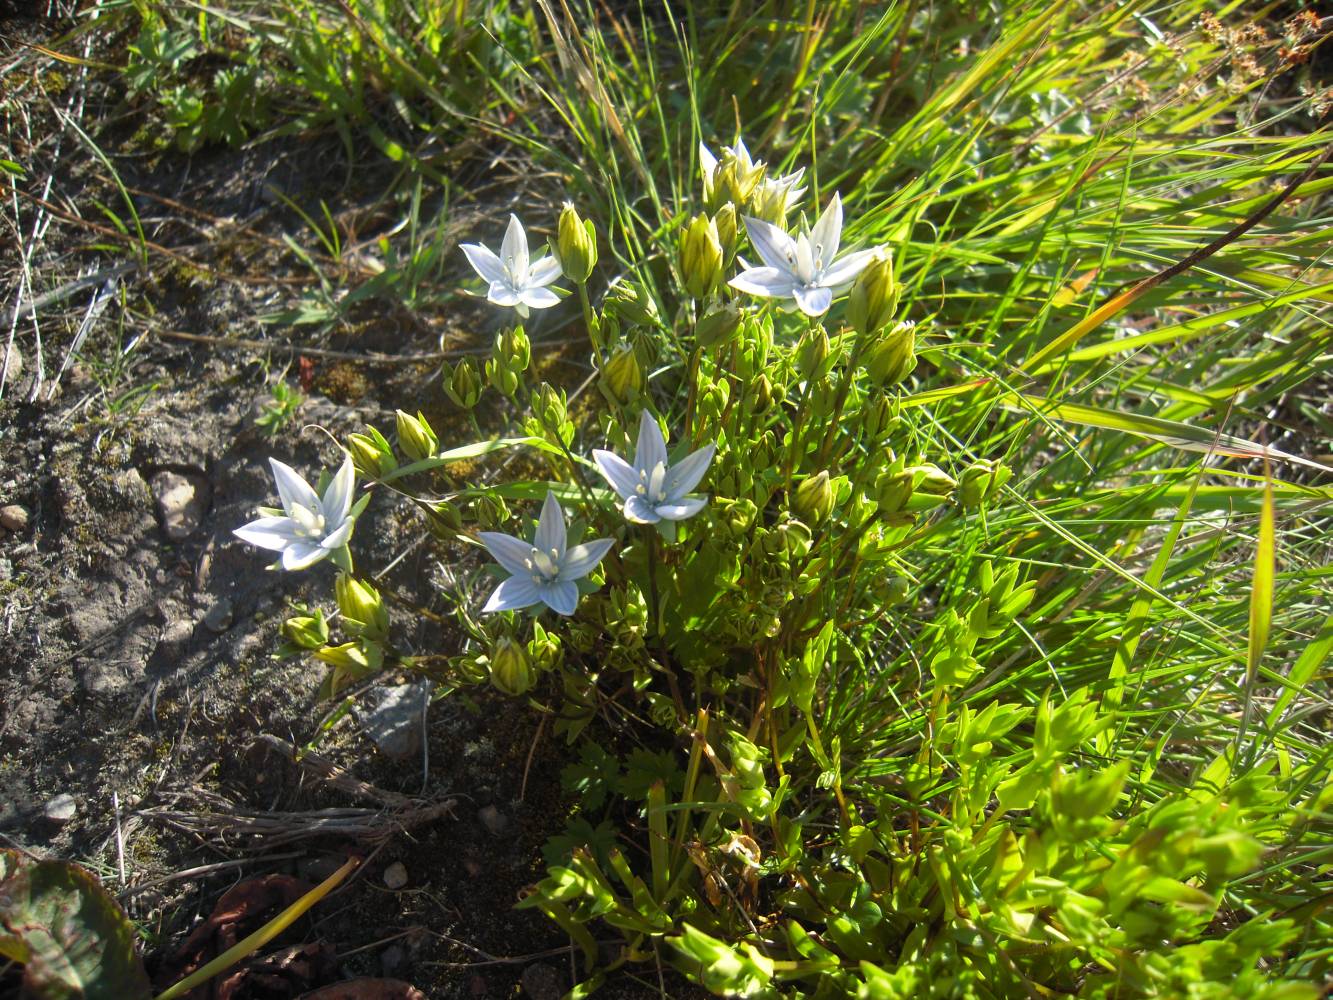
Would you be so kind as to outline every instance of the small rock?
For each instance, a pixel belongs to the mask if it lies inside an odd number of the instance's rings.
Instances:
[[[21,375],[23,368],[23,357],[17,345],[12,343],[8,343],[0,347],[0,381],[6,384],[15,382]]]
[[[566,993],[562,987],[560,974],[550,965],[538,963],[528,966],[523,972],[521,982],[524,995],[535,1000],[559,1000]]]
[[[210,500],[210,487],[206,478],[198,474],[185,474],[164,469],[153,476],[150,486],[158,507],[159,517],[165,534],[173,541],[181,541],[187,538],[199,528]]]
[[[478,811],[477,818],[494,837],[502,837],[508,834],[512,825],[510,819],[493,805],[487,805]]]
[[[74,797],[67,793],[55,796],[43,806],[43,818],[54,825],[64,825],[74,818],[78,810],[78,804]]]
[[[421,745],[422,715],[429,701],[430,688],[421,684],[406,684],[394,686],[377,685],[369,691],[367,700],[376,706],[363,715],[362,722],[368,735],[382,752],[393,758],[406,758],[418,753]]]
[[[29,513],[23,506],[15,504],[11,504],[0,508],[0,527],[17,533],[25,530],[29,523]]]
[[[224,597],[213,603],[206,613],[203,620],[205,626],[211,631],[219,634],[226,631],[232,626],[234,614],[232,602]]]
[[[386,868],[383,874],[383,880],[386,887],[392,890],[402,889],[408,883],[408,875],[405,866],[402,862],[394,862]]]

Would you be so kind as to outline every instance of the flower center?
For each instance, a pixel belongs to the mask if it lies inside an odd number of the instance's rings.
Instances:
[[[559,572],[559,555],[557,550],[553,548],[548,552],[544,552],[533,545],[530,551],[530,555],[525,561],[526,568],[531,572],[533,583],[544,584],[554,582]]]
[[[290,516],[295,525],[297,534],[302,538],[315,539],[323,539],[325,532],[326,520],[323,514],[317,510],[309,509],[298,504],[293,504]]]

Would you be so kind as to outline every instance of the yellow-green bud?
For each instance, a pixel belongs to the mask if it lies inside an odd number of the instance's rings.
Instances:
[[[698,346],[706,349],[725,344],[739,329],[742,314],[739,306],[732,301],[710,311],[697,322],[695,329],[695,339]]]
[[[1008,466],[998,460],[992,461],[980,460],[967,467],[963,472],[959,484],[959,500],[965,508],[974,509],[993,499],[1012,474]]]
[[[524,694],[535,685],[537,677],[527,653],[523,647],[507,637],[501,637],[495,645],[490,655],[490,679],[493,686],[504,694],[515,696]]]
[[[349,672],[358,677],[366,676],[381,668],[383,661],[383,653],[381,647],[373,641],[358,640],[337,646],[325,646],[315,651],[314,655],[322,661]]]
[[[861,410],[863,432],[872,443],[877,442],[886,435],[898,419],[899,409],[897,401],[881,394],[872,401],[864,403]]]
[[[443,368],[443,387],[446,394],[454,404],[465,410],[469,410],[476,406],[480,398],[483,388],[482,378],[471,359],[465,358],[456,366],[451,366],[446,362]]]
[[[796,199],[805,189],[796,187],[798,181],[793,176],[774,178],[764,178],[754,190],[750,209],[750,214],[754,217],[784,228],[789,213]]]
[[[830,346],[828,336],[822,325],[806,329],[796,347],[796,368],[803,378],[808,379],[815,377],[829,354]]]
[[[548,383],[542,382],[533,396],[531,402],[532,410],[544,428],[553,429],[559,428],[567,418],[567,399],[564,391],[558,391]]]
[[[913,494],[916,480],[915,474],[906,468],[902,459],[894,457],[891,451],[887,453],[888,464],[875,479],[873,496],[881,513],[888,515],[896,514],[904,508]]]
[[[477,498],[474,502],[473,508],[474,514],[479,524],[483,529],[494,530],[502,526],[510,517],[509,509],[502,498],[493,494],[487,493]]]
[[[698,399],[698,411],[701,417],[707,421],[715,424],[719,423],[729,401],[730,391],[729,380],[720,379],[716,381],[707,382],[701,389]]]
[[[427,527],[435,537],[443,541],[449,541],[455,538],[462,528],[463,524],[461,513],[453,503],[443,500],[430,501],[426,507],[427,513]]]
[[[835,498],[835,493],[827,471],[821,471],[815,475],[807,477],[795,490],[792,500],[792,508],[806,525],[817,526],[827,519],[833,509]]]
[[[765,173],[765,167],[762,162],[756,163],[747,156],[741,158],[733,147],[725,149],[714,173],[710,192],[706,191],[710,210],[716,210],[728,202],[743,206],[748,202]]]
[[[761,414],[766,413],[773,401],[773,395],[772,384],[766,375],[762,374],[752,381],[746,395],[747,410],[752,414]]]
[[[487,379],[495,389],[507,398],[514,399],[520,384],[519,374],[494,357],[485,362],[485,372]]]
[[[734,203],[728,202],[721,207],[713,216],[713,220],[723,252],[724,259],[728,259],[735,253],[737,237],[737,212]]]
[[[386,439],[374,427],[367,427],[367,434],[355,433],[350,434],[347,441],[347,449],[353,460],[354,466],[359,474],[367,478],[378,478],[397,468],[397,462]]]
[[[540,623],[534,621],[534,638],[527,643],[527,653],[535,669],[545,672],[555,669],[560,663],[563,656],[562,646],[558,636],[545,630]]]
[[[895,384],[905,378],[915,369],[917,361],[915,353],[915,325],[910,322],[900,322],[869,347],[863,361],[863,365],[873,384],[880,386]]]
[[[328,642],[329,632],[327,623],[322,612],[317,609],[311,616],[297,616],[287,619],[284,623],[281,630],[284,636],[296,646],[307,649],[316,649]]]
[[[952,492],[957,486],[957,481],[933,463],[926,463],[910,467],[906,471],[913,473],[915,480],[915,489],[934,496],[945,496]]]
[[[335,594],[342,617],[342,629],[350,635],[361,636],[371,640],[381,641],[387,638],[389,626],[388,612],[378,591],[370,584],[359,580],[346,573],[340,573],[335,581]]]
[[[529,367],[531,354],[530,341],[521,325],[500,332],[496,338],[493,353],[493,357],[497,362],[515,373],[521,373]]]
[[[398,443],[404,454],[414,461],[419,461],[432,457],[438,448],[438,439],[423,414],[419,412],[415,418],[401,410],[396,410]]]
[[[723,251],[715,222],[704,215],[696,215],[686,228],[680,240],[680,267],[686,291],[696,299],[705,299],[713,292],[721,278],[723,267]]]
[[[894,277],[891,257],[886,252],[876,257],[858,276],[851,290],[847,310],[847,323],[861,335],[871,335],[879,331],[891,321],[898,305],[899,289]]]
[[[571,203],[566,202],[559,217],[557,240],[557,252],[563,273],[578,285],[587,281],[597,261],[596,235],[591,220],[582,220]]]
[[[743,539],[749,536],[758,515],[758,509],[755,503],[748,499],[738,499],[719,503],[718,507],[721,523],[733,539]]]
[[[620,280],[613,285],[606,298],[606,305],[617,315],[631,324],[643,326],[660,326],[660,318],[656,303],[643,287],[633,282]]]
[[[614,401],[622,405],[627,405],[637,398],[643,389],[644,375],[635,351],[629,346],[618,351],[607,363],[601,377],[601,384],[605,392]]]

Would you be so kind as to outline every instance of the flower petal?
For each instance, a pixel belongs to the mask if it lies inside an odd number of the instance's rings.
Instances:
[[[339,548],[346,544],[352,533],[355,523],[355,518],[348,518],[343,521],[320,542],[321,546],[330,550]]]
[[[703,178],[706,183],[711,182],[718,165],[718,160],[711,152],[704,143],[700,142],[699,147],[699,152],[701,168]]]
[[[559,580],[553,583],[545,585],[539,585],[535,587],[541,601],[559,614],[566,616],[572,615],[577,607],[579,594],[577,585],[571,581]]]
[[[290,467],[274,458],[270,458],[270,463],[284,510],[289,514],[294,503],[313,511],[318,510],[320,506],[318,496],[308,483]]]
[[[810,238],[818,257],[823,265],[827,266],[836,257],[840,241],[840,236],[843,225],[843,212],[839,195],[835,192],[830,202],[811,231]]]
[[[810,316],[820,316],[828,310],[832,301],[832,290],[826,287],[818,286],[797,286],[792,290],[797,304],[802,312]]]
[[[748,235],[756,251],[767,266],[789,273],[795,262],[795,243],[791,236],[778,227],[763,220],[745,216],[744,221]]]
[[[345,520],[350,510],[355,489],[355,471],[350,455],[345,453],[343,463],[327,487],[321,500],[321,508],[327,524],[339,524]]]
[[[614,539],[599,539],[594,541],[578,545],[568,549],[561,563],[558,580],[563,581],[575,581],[588,575],[605,556],[614,543]]]
[[[729,280],[730,286],[753,295],[784,298],[791,295],[796,283],[787,272],[777,268],[764,266],[747,270]]]
[[[485,246],[478,244],[461,244],[461,247],[474,270],[488,283],[503,281],[505,277],[503,266],[499,257]]]
[[[259,518],[239,528],[233,530],[233,535],[248,543],[267,550],[278,551],[282,550],[299,539],[294,521],[287,517],[268,516]]]
[[[527,286],[519,294],[520,301],[526,306],[537,309],[548,308],[560,304],[560,297],[546,287],[537,287]]]
[[[623,510],[626,519],[634,523],[643,524],[650,524],[659,522],[661,518],[654,507],[643,496],[635,495],[627,499],[624,505]]]
[[[531,556],[532,545],[526,541],[498,532],[483,531],[478,533],[478,538],[491,556],[509,573],[526,577],[532,574],[532,567],[527,563]]]
[[[488,301],[501,306],[510,307],[519,305],[521,300],[519,293],[505,281],[501,280],[492,283],[489,287],[487,297]]]
[[[493,591],[482,610],[483,614],[524,608],[541,602],[537,587],[529,577],[515,575],[505,580]]]
[[[679,502],[698,485],[706,472],[715,454],[716,444],[710,444],[690,454],[667,470],[664,486],[668,502],[675,503]]]
[[[854,252],[846,255],[825,270],[820,279],[820,283],[835,290],[839,290],[852,282],[860,272],[868,266],[873,258],[882,248],[876,247],[870,249]]]
[[[594,449],[591,454],[598,469],[616,493],[623,499],[627,499],[635,494],[635,487],[638,483],[638,476],[635,468],[615,454],[606,450]]]
[[[635,454],[636,486],[638,482],[637,472],[651,472],[658,463],[666,464],[668,460],[666,442],[658,423],[651,413],[645,409],[642,413]]]
[[[548,255],[530,266],[526,283],[528,288],[543,287],[553,282],[561,276],[562,272],[559,261],[553,256]]]
[[[282,563],[284,570],[295,571],[307,568],[322,560],[330,554],[331,550],[314,543],[302,540],[298,540],[283,550]]]
[[[567,542],[567,529],[563,511],[553,492],[548,491],[540,513],[537,528],[532,545],[551,556],[558,562],[565,555]]]
[[[656,512],[663,519],[671,521],[679,521],[693,516],[703,509],[708,501],[708,496],[699,496],[697,497],[687,497],[676,503],[666,503],[657,505]]]
[[[529,260],[529,251],[527,238],[523,227],[516,215],[511,214],[503,241],[500,255],[502,264],[508,268],[509,274],[514,283],[520,286],[526,283]]]

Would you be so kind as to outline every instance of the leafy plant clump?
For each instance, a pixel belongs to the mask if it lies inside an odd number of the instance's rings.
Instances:
[[[565,779],[577,807],[566,832],[548,846],[549,873],[523,901],[563,927],[582,953],[585,997],[619,967],[664,960],[720,996],[861,998],[1076,996],[1313,997],[1327,957],[1298,958],[1328,918],[1287,891],[1284,858],[1304,845],[1333,793],[1318,764],[1268,754],[1241,764],[1234,750],[1212,756],[1183,781],[1154,782],[1168,755],[1132,758],[1123,745],[1143,738],[1104,691],[1052,681],[1043,689],[998,685],[1042,587],[1029,562],[985,547],[984,528],[996,508],[1023,501],[1002,456],[942,453],[929,429],[934,406],[977,387],[972,381],[920,391],[912,381],[920,347],[948,339],[901,287],[892,245],[849,248],[840,197],[805,202],[802,174],[777,175],[738,141],[717,156],[705,149],[695,203],[657,249],[668,264],[655,296],[634,279],[596,287],[600,233],[566,205],[551,256],[532,256],[523,224],[513,217],[497,254],[480,242],[463,247],[491,302],[525,317],[575,294],[586,324],[598,398],[587,419],[574,420],[567,392],[535,377],[525,327],[506,325],[484,366],[445,367],[444,392],[465,411],[491,390],[518,408],[526,436],[444,449],[426,417],[399,411],[393,438],[371,426],[344,443],[361,481],[411,498],[439,540],[485,550],[488,579],[465,581],[451,597],[466,643],[459,655],[412,657],[401,647],[384,593],[354,571],[347,544],[358,513],[348,465],[317,490],[275,463],[283,506],[238,532],[296,570],[330,557],[337,565],[337,618],[306,608],[286,622],[287,650],[327,663],[326,696],[388,667],[427,672],[451,688],[484,683],[530,702],[579,752]],[[452,481],[449,466],[501,449],[523,449],[544,464],[547,476],[494,485]],[[973,539],[950,589],[920,584],[936,538],[946,531]],[[599,922],[621,937],[613,954],[598,946]],[[902,734],[891,743],[868,739],[888,719]]]

